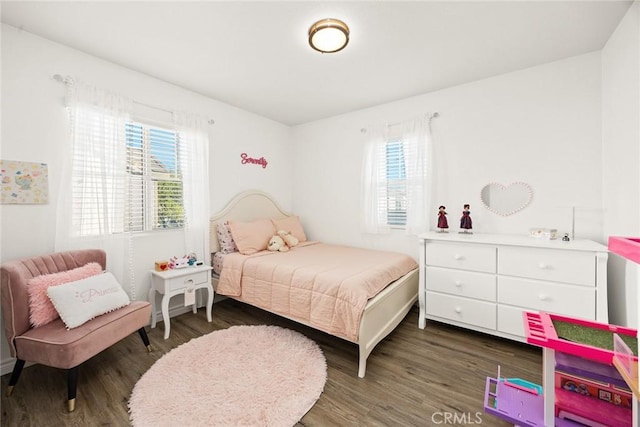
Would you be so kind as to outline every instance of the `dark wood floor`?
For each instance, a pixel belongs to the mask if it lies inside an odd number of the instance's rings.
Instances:
[[[368,360],[367,373],[364,379],[357,378],[357,345],[350,343],[232,300],[215,303],[212,323],[207,323],[203,308],[197,314],[187,313],[172,319],[170,340],[163,340],[163,323],[148,332],[154,351],[148,354],[136,333],[80,366],[76,412],[66,413],[66,377],[63,371],[41,366],[26,367],[12,396],[5,397],[8,375],[1,377],[2,395],[1,426],[124,426],[129,424],[127,404],[133,386],[145,371],[166,352],[190,339],[212,331],[240,324],[273,324],[297,330],[317,342],[325,353],[328,366],[328,379],[323,393],[317,403],[300,422],[298,426],[417,426],[448,425],[443,421],[449,413],[449,425],[480,424],[484,426],[505,426],[509,424],[483,412],[483,396],[486,376],[495,376],[497,365],[501,365],[503,375],[523,378],[540,384],[542,374],[541,351],[533,347],[432,322],[422,331],[417,326],[417,307],[413,309],[401,325],[374,350]]]

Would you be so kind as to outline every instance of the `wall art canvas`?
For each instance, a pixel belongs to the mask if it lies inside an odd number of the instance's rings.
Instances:
[[[0,168],[1,196],[0,203],[5,204],[48,204],[48,169],[46,164],[42,163],[2,160],[0,160]]]

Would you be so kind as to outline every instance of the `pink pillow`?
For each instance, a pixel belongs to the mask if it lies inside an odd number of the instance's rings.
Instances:
[[[272,219],[273,224],[277,231],[282,230],[287,231],[295,237],[301,242],[303,242],[307,240],[305,233],[298,216],[290,216],[285,218],[279,219]]]
[[[96,262],[92,262],[80,267],[70,270],[49,274],[34,277],[29,280],[27,290],[29,297],[30,319],[31,324],[35,327],[42,326],[51,322],[60,316],[52,304],[47,294],[47,289],[51,286],[55,286],[83,279],[98,274],[102,271],[102,266]]]
[[[246,222],[228,221],[229,226],[234,241],[240,253],[248,255],[267,249],[269,240],[277,233],[271,220],[267,219],[261,219],[250,222]]]

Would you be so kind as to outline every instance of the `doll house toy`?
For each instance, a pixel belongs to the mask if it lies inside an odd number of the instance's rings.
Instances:
[[[631,348],[637,348],[637,333],[634,329],[541,312],[523,312],[527,342],[543,347],[543,388],[520,379],[501,379],[499,370],[497,378],[487,377],[485,392],[485,412],[489,413],[520,426],[534,427],[545,426],[631,427],[634,423],[635,411],[634,396],[626,381],[613,364],[615,357],[623,357],[632,362],[637,362],[637,354],[632,353]]]
[[[502,378],[500,374],[500,366],[498,366],[498,373],[496,378],[488,377],[486,381],[484,408],[486,412],[513,423],[518,426],[535,427],[543,427],[543,390],[541,386],[519,378]]]
[[[628,341],[632,347],[637,348],[637,333],[634,329],[541,312],[537,313],[525,312],[524,317],[527,342],[543,347],[544,415],[545,425],[560,425],[569,421],[588,426],[628,427],[633,425],[632,395],[631,391],[613,366],[614,353],[614,336],[618,335]],[[637,355],[630,356],[637,361]]]

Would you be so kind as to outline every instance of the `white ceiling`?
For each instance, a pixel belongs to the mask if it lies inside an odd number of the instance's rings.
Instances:
[[[295,125],[592,51],[601,49],[631,4],[631,0],[511,1],[377,1],[367,2],[253,1],[62,2],[2,1],[2,22],[193,91],[289,125]],[[352,32],[347,49],[335,54],[320,54],[307,45],[307,30],[314,21],[329,17],[346,21]]]

